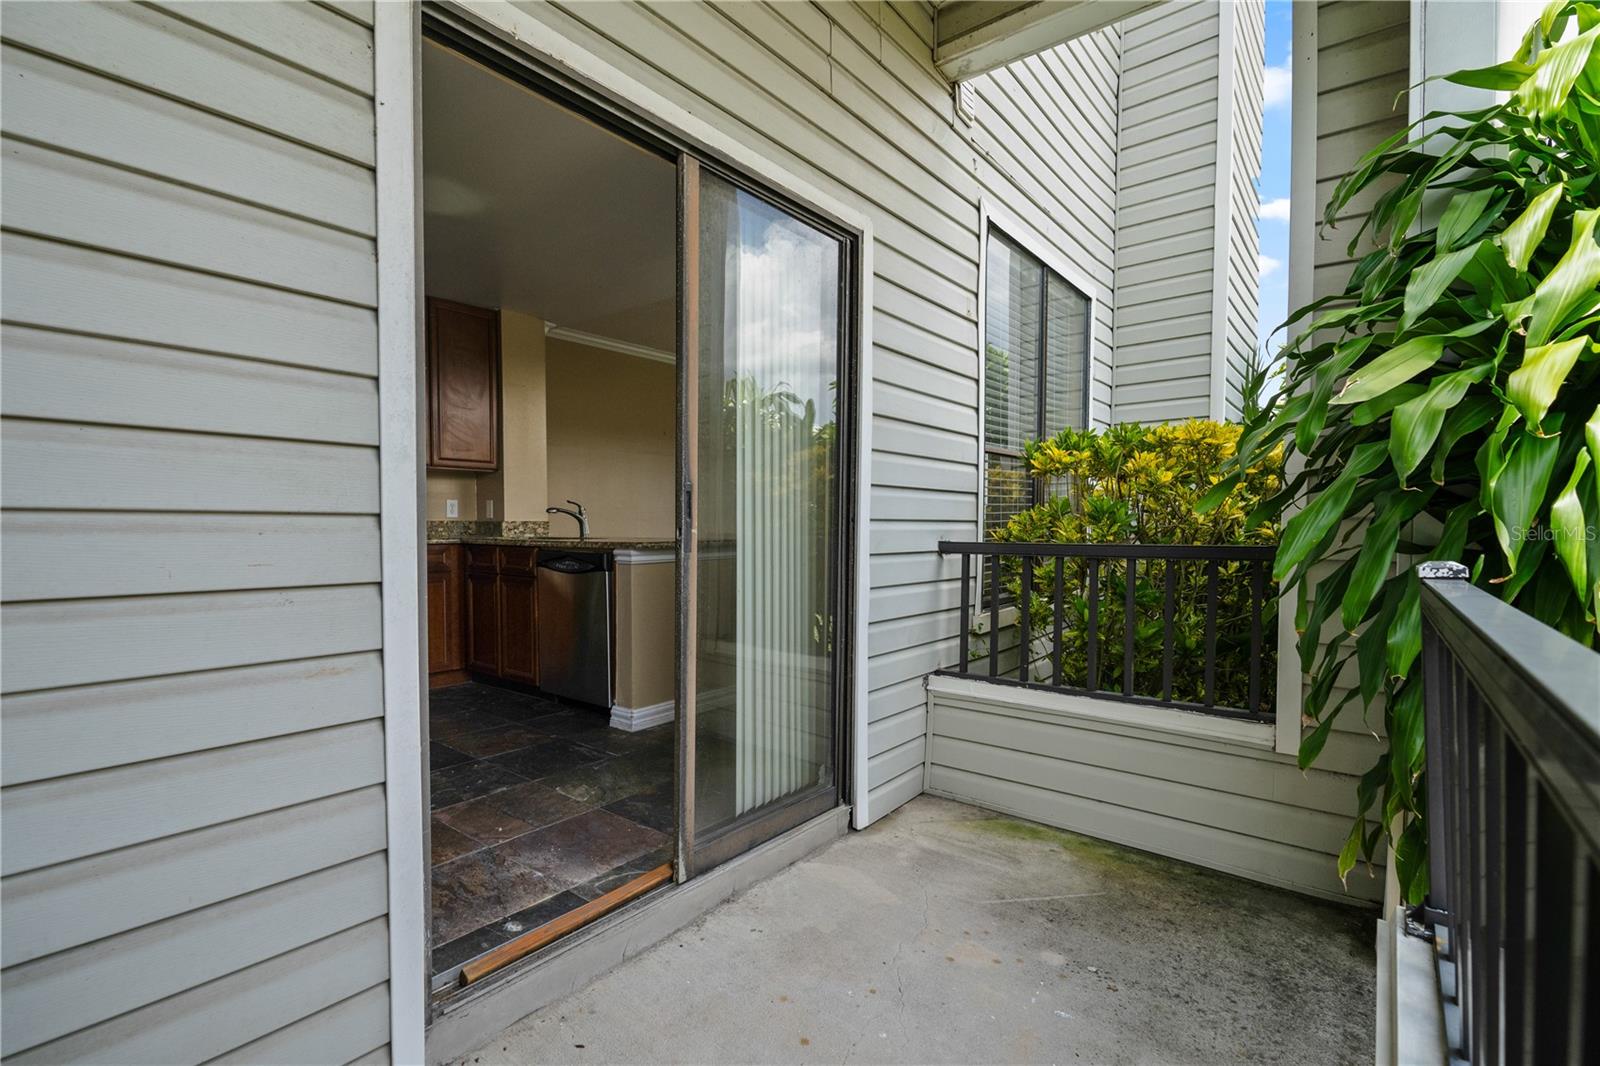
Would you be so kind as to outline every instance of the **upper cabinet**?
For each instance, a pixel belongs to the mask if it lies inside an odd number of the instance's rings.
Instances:
[[[485,471],[497,469],[499,447],[498,403],[500,368],[498,312],[434,298],[427,299],[427,358],[429,425],[428,466]]]

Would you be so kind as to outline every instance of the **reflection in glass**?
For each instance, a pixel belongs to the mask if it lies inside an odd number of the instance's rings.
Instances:
[[[696,664],[696,834],[703,834],[786,796],[833,782],[832,702],[835,493],[841,244],[835,239],[707,172],[701,179],[699,308],[698,557]]]

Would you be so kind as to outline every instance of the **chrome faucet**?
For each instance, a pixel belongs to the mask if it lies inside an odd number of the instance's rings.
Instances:
[[[567,503],[572,504],[575,510],[558,507],[547,507],[546,514],[564,514],[576,520],[579,525],[579,540],[587,539],[588,533],[588,520],[583,505],[577,501],[568,499]]]

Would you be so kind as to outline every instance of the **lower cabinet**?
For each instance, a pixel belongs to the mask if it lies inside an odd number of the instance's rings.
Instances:
[[[467,678],[462,603],[463,548],[458,545],[430,545],[427,549],[427,612],[428,666],[430,687],[457,683]]]
[[[535,568],[536,552],[532,547],[468,545],[465,584],[466,668],[474,676],[515,682],[531,686],[537,685]]]
[[[531,548],[507,547],[501,549],[499,598],[500,678],[517,682],[532,686],[538,683],[535,641],[536,605],[535,584],[535,550]]]

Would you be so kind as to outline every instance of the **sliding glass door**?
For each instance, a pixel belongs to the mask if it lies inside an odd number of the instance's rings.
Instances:
[[[842,588],[840,444],[847,246],[843,240],[688,159],[683,162],[683,358],[681,376],[684,455],[682,695],[683,719],[683,876],[692,875],[838,803],[839,679],[838,611]]]

